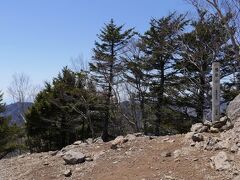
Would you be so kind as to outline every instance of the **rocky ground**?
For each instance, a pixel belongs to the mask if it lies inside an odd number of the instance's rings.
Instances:
[[[191,132],[181,135],[158,137],[151,136],[151,137],[140,134],[131,134],[124,137],[120,136],[113,141],[104,144],[100,138],[95,140],[89,139],[85,142],[78,141],[71,145],[66,147],[59,151],[34,154],[27,154],[12,158],[0,160],[0,180],[20,180],[25,179],[44,180],[57,179],[61,180],[65,179],[82,180],[126,180],[208,180],[240,180],[240,99],[240,95],[230,105],[228,109],[227,117],[221,118],[219,122],[215,123],[206,122],[193,125]]]
[[[8,159],[0,160],[0,180],[14,179],[18,180],[23,179],[48,180],[53,179],[74,179],[115,180],[119,179],[136,180],[184,179],[195,180],[209,179],[222,180],[237,178],[239,173],[238,168],[240,164],[238,164],[240,156],[238,153],[229,151],[224,148],[205,149],[204,147],[208,141],[194,142],[188,138],[190,133],[186,135],[182,135],[159,137],[146,137],[139,134],[135,135],[129,135],[126,137],[119,137],[116,141],[105,143],[100,141],[93,143],[90,142],[86,143],[78,142],[65,148],[58,152],[51,152],[35,154],[28,154]],[[213,138],[221,139],[220,133],[216,133]],[[210,137],[208,133],[202,134],[206,140]]]

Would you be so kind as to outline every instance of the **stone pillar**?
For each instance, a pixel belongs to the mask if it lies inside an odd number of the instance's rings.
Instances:
[[[212,80],[212,122],[219,121],[220,117],[220,63],[218,62],[213,62],[212,67],[212,73],[213,71]]]

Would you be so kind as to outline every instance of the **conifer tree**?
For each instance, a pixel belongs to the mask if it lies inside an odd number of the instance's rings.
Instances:
[[[172,78],[175,73],[173,67],[177,59],[176,55],[179,49],[179,45],[178,40],[180,34],[182,33],[187,22],[185,19],[184,15],[176,16],[176,13],[173,13],[168,16],[160,19],[152,19],[150,23],[150,29],[142,37],[143,46],[143,50],[148,57],[147,67],[151,70],[151,74],[149,75],[151,79],[150,88],[152,99],[156,102],[155,109],[156,120],[155,123],[155,135],[160,135],[160,125],[164,118],[164,108],[166,108],[166,97],[167,92],[169,92],[168,88],[171,88]]]
[[[20,138],[19,134],[20,136],[21,129],[15,125],[10,125],[9,123],[11,119],[10,117],[5,117],[1,115],[2,114],[4,113],[6,108],[4,103],[2,102],[3,100],[3,95],[0,90],[0,160],[2,158],[10,152],[23,147],[22,145],[17,143],[18,138]]]
[[[32,107],[26,115],[26,119],[27,121],[26,126],[28,138],[28,142],[27,143],[31,151],[46,151],[59,149],[74,142],[79,139],[84,140],[90,137],[94,138],[95,134],[98,135],[99,129],[98,123],[101,118],[101,107],[98,96],[93,85],[84,72],[75,73],[65,67],[58,76],[59,77],[54,78],[52,83],[46,83],[45,88],[38,94]]]
[[[97,84],[103,91],[105,98],[105,118],[103,124],[103,129],[102,138],[105,142],[109,140],[109,122],[114,121],[115,118],[114,115],[115,108],[117,103],[116,100],[117,99],[115,95],[114,88],[119,82],[117,78],[122,70],[123,66],[120,56],[124,48],[128,43],[134,34],[133,29],[123,30],[124,25],[117,26],[112,19],[108,24],[105,24],[105,27],[101,31],[101,32],[98,36],[99,41],[95,41],[95,47],[92,52],[94,53],[92,63],[90,63],[90,69],[95,80]]]
[[[132,111],[137,132],[142,131],[146,134],[147,134],[147,114],[146,110],[147,102],[147,96],[149,89],[149,80],[148,75],[149,71],[147,70],[146,63],[146,59],[147,61],[146,55],[143,50],[142,51],[141,44],[142,44],[140,39],[136,40],[133,39],[129,44],[126,49],[126,51],[122,58],[124,62],[124,70],[123,74],[125,82],[130,85],[129,89],[127,85],[126,84],[128,94],[130,99],[130,105],[133,112]],[[141,119],[138,116],[140,110],[141,115]]]
[[[221,65],[221,78],[231,74],[231,66],[233,67],[232,63],[229,59],[227,53],[227,49],[229,49],[228,43],[229,37],[224,29],[223,23],[221,21],[218,17],[213,15],[207,16],[205,12],[199,12],[199,20],[192,22],[193,29],[190,33],[185,33],[182,39],[182,50],[180,54],[182,59],[177,66],[182,74],[185,80],[181,84],[185,87],[185,91],[188,95],[187,101],[189,107],[193,108],[196,112],[198,122],[204,120],[204,110],[210,109],[211,92],[211,88],[210,83],[212,79],[211,70],[213,61],[219,61]]]

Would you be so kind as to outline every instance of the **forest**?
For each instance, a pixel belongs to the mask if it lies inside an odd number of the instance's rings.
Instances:
[[[189,1],[196,12],[194,18],[189,18],[188,13],[180,14],[176,11],[163,17],[150,19],[147,30],[140,34],[136,28],[128,28],[124,25],[118,24],[112,19],[105,23],[96,37],[95,45],[92,50],[93,57],[85,67],[80,63],[73,68],[67,66],[60,70],[58,76],[53,78],[51,82],[47,82],[35,98],[33,104],[24,115],[25,122],[24,126],[10,125],[11,117],[0,116],[0,158],[12,151],[18,149],[27,150],[31,152],[40,152],[60,149],[78,140],[101,137],[105,143],[120,135],[137,132],[141,132],[147,135],[153,135],[157,136],[173,134],[179,134],[188,132],[192,124],[209,120],[211,106],[212,62],[219,62],[221,75],[221,102],[223,106],[240,93],[240,30],[239,13],[240,1],[235,0],[231,1],[203,0],[201,1]],[[0,115],[5,111],[5,105],[0,92]]]

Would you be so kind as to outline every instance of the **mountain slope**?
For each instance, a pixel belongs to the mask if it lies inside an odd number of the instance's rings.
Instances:
[[[10,115],[11,119],[10,124],[18,124],[16,125],[20,126],[24,124],[24,120],[21,115],[22,114],[24,114],[28,109],[29,108],[32,106],[32,103],[28,102],[22,103],[17,102],[19,103],[14,103],[6,106],[6,111],[2,114],[7,117],[9,117]]]

